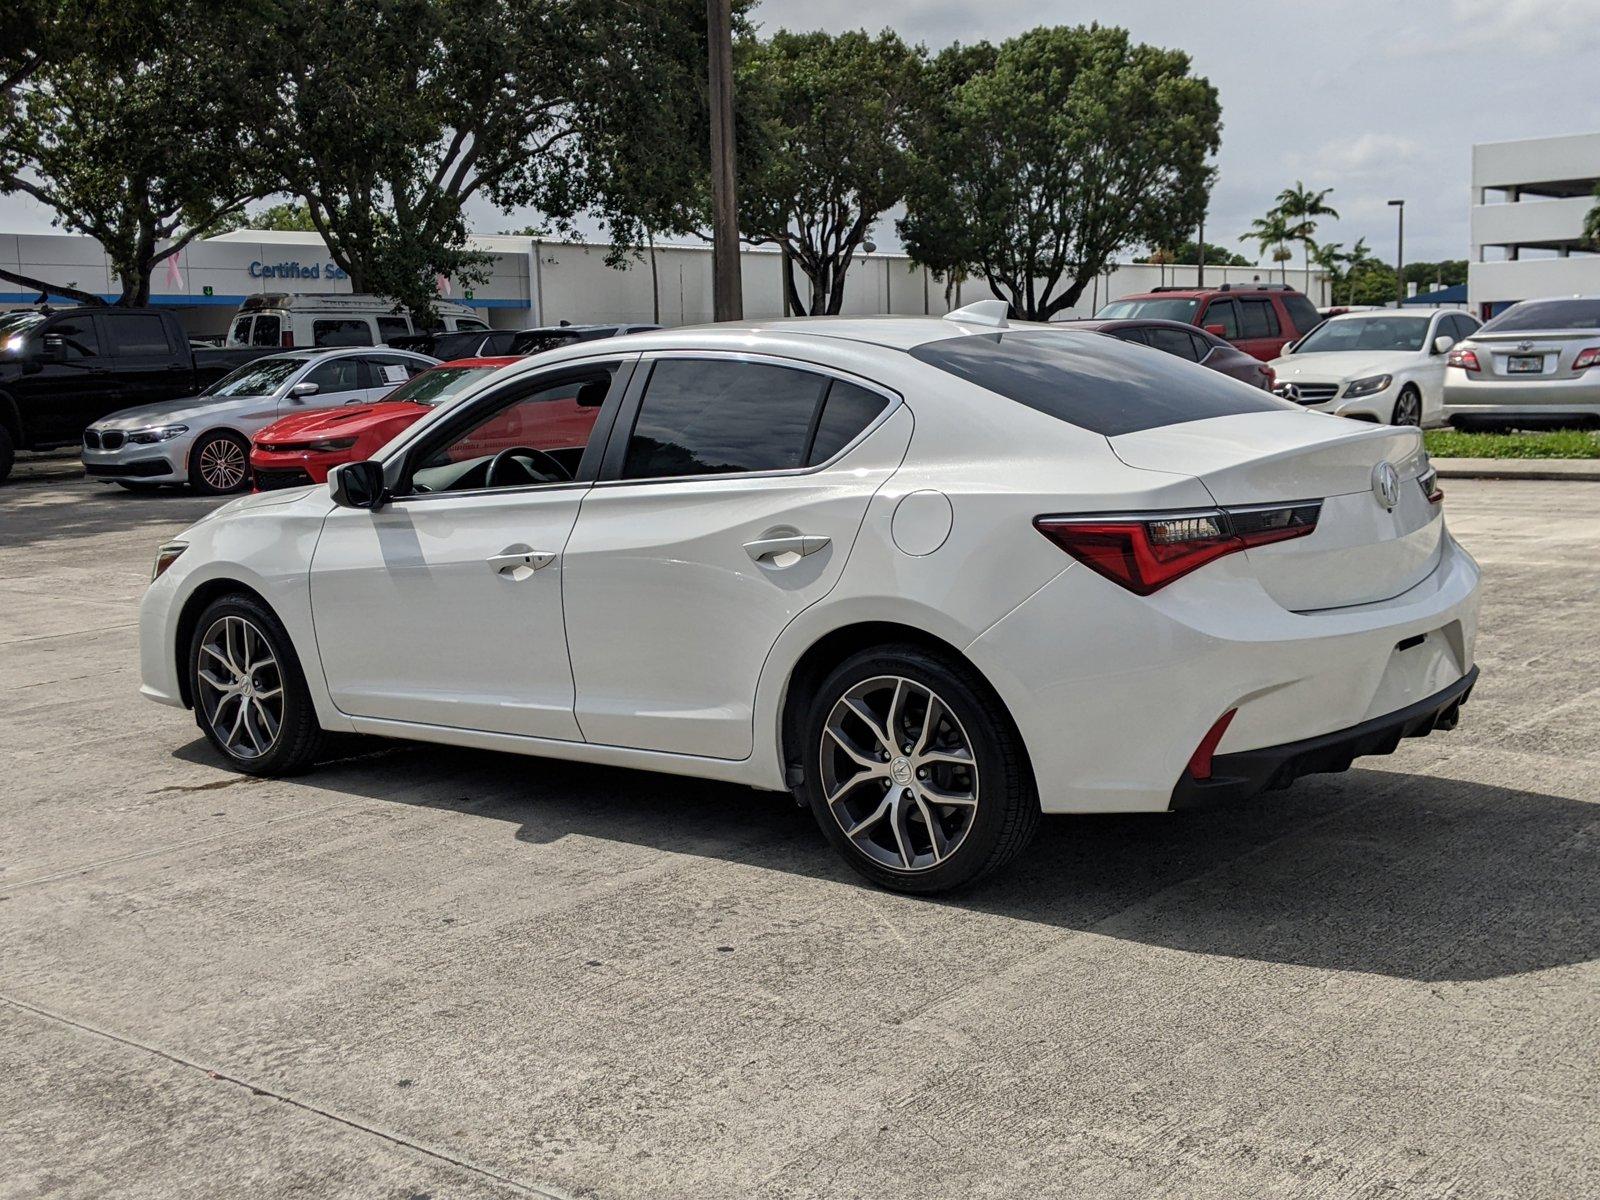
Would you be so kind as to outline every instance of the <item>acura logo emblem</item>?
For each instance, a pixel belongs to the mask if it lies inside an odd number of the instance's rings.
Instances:
[[[1400,494],[1400,478],[1394,466],[1389,461],[1382,461],[1373,468],[1371,480],[1371,488],[1375,498],[1385,509],[1392,510],[1398,502]]]

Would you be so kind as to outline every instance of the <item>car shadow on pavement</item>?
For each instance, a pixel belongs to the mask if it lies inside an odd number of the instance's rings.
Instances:
[[[1600,959],[1600,806],[1539,793],[1433,776],[1356,769],[1341,775],[1304,778],[1294,788],[1219,809],[1166,814],[1047,817],[1029,851],[999,874],[956,896],[913,900],[1199,953],[1437,982],[1483,980]],[[516,841],[545,847],[576,835],[787,872],[852,888],[871,888],[835,856],[808,813],[783,794],[643,772],[441,747],[351,739],[303,781],[331,792],[466,813],[514,825]],[[177,752],[183,758],[217,764],[215,753],[201,740]]]

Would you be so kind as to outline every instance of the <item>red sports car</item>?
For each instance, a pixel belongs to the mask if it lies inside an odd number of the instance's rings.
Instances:
[[[412,423],[499,368],[522,360],[518,356],[470,358],[455,360],[422,372],[375,403],[356,403],[284,417],[261,430],[253,439],[250,461],[257,491],[325,482],[332,466],[368,458]]]

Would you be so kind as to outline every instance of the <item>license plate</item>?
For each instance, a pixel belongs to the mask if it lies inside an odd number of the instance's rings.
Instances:
[[[1507,359],[1507,374],[1517,374],[1542,373],[1544,360],[1543,355],[1510,355]]]

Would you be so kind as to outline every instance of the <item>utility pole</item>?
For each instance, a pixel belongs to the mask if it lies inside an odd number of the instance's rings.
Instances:
[[[708,68],[711,127],[710,153],[711,164],[714,318],[717,322],[742,320],[742,293],[736,193],[732,60],[731,0],[707,0]]]
[[[1197,287],[1204,288],[1205,282],[1206,248],[1204,236],[1204,217],[1202,216],[1199,221],[1197,239],[1197,259],[1198,263],[1197,282]]]
[[[1404,199],[1390,199],[1387,204],[1397,208],[1397,262],[1396,266],[1397,284],[1397,310],[1402,309],[1406,294],[1406,289],[1403,271],[1404,263],[1403,247],[1404,229]]]

